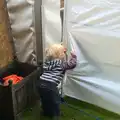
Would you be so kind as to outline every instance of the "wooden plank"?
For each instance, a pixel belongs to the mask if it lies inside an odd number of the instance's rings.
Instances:
[[[12,47],[10,41],[9,35],[8,32],[9,34],[8,29],[8,19],[7,10],[4,3],[4,0],[0,0],[0,68],[1,68],[9,64],[13,59],[13,54]]]
[[[64,0],[61,0],[61,8],[65,7],[64,6]]]

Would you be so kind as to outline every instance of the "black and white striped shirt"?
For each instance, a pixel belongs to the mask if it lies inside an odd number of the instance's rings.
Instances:
[[[53,60],[49,61],[46,61],[43,66],[43,73],[40,77],[40,79],[47,81],[52,82],[58,85],[59,85],[59,84],[63,79],[65,71],[69,69],[73,69],[76,65],[76,60],[77,62],[76,57],[75,55],[74,57],[70,57],[72,58],[68,61],[70,62],[63,62],[62,60],[58,59]]]

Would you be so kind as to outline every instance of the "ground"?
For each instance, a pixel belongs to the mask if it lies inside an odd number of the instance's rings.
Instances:
[[[70,98],[66,98],[66,101],[71,104],[78,108],[83,110],[90,114],[95,116],[99,116],[101,118],[99,119],[95,119],[89,116],[88,116],[85,114],[76,110],[70,108],[64,105],[61,105],[61,110],[63,114],[64,115],[62,115],[60,120],[120,120],[120,116],[117,115],[110,112],[106,111],[102,109],[86,103],[76,100]],[[47,120],[49,119],[40,116],[40,107],[37,103],[37,105],[33,107],[34,108],[28,110],[24,113],[24,117],[20,120]]]

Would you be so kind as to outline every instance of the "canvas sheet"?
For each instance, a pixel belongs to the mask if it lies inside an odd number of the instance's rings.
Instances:
[[[24,62],[28,62],[32,64],[36,64],[37,60],[37,59],[41,60],[41,47],[42,45],[40,45],[40,49],[38,43],[41,44],[42,42],[38,41],[41,35],[43,37],[43,46],[46,47],[54,43],[60,43],[61,41],[61,28],[60,9],[60,1],[56,0],[42,0],[39,2],[40,1],[30,0],[7,0],[7,4],[10,20],[12,31],[12,35],[14,40],[14,44],[17,56],[19,61]],[[42,19],[42,25],[40,25],[41,23],[38,24],[39,28],[40,29],[36,28],[35,23],[41,22],[40,19]],[[41,10],[39,8],[43,9],[42,10],[42,15],[40,14]],[[38,14],[38,18],[34,16],[37,14]],[[42,31],[43,35],[41,33],[41,28],[39,27],[42,27]],[[39,5],[35,4],[35,2],[40,4]],[[37,10],[39,11],[35,11],[35,10]]]
[[[8,13],[9,13],[10,20],[12,31],[12,37],[13,35],[15,49],[18,60],[22,62],[28,62],[32,64],[35,64],[36,62],[36,42],[35,34],[34,19],[34,0],[7,0]]]
[[[67,72],[65,80],[64,89],[64,93],[69,96],[89,103],[96,105],[116,113],[120,114],[120,101],[119,103],[120,97],[120,56],[119,54],[120,48],[120,1],[118,0],[66,0],[65,3],[65,14],[64,33],[65,43],[67,43],[67,48],[69,48],[69,51],[73,49],[74,49],[78,57],[77,66],[74,70],[70,71]]]
[[[48,46],[56,43],[60,43],[61,41],[61,28],[62,30],[61,26],[60,11],[60,1],[56,0],[42,0],[42,17],[43,33],[43,41],[45,41],[44,44],[44,48],[48,47]]]

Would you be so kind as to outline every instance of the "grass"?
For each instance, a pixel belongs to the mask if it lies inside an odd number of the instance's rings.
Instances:
[[[66,99],[68,103],[73,105],[73,106],[83,110],[86,112],[95,116],[99,116],[101,119],[98,120],[120,120],[120,116],[117,115],[107,111],[103,109],[97,107],[90,104],[79,101],[74,99],[68,98],[66,98]],[[61,120],[95,120],[95,119],[88,116],[84,114],[83,113],[68,107],[64,105],[61,105],[61,110],[63,113],[63,114],[60,119]],[[40,116],[40,106],[38,103],[37,105],[33,107],[33,108],[26,111],[21,119],[22,120],[48,120],[47,118]]]

